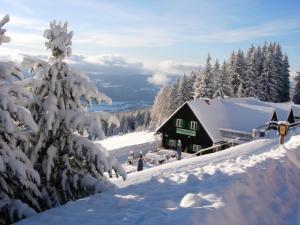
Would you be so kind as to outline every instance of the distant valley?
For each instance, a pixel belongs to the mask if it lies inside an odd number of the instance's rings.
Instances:
[[[88,110],[93,111],[106,111],[111,112],[124,111],[128,111],[146,107],[152,105],[156,94],[159,89],[159,87],[152,84],[147,81],[149,76],[137,74],[138,75],[110,75],[92,74],[88,74],[91,81],[95,83],[98,88],[100,92],[104,93],[113,99],[113,103],[110,107],[106,104],[94,105]]]

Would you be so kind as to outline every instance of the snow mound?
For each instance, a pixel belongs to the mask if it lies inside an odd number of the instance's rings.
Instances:
[[[199,208],[203,207],[210,208],[208,207],[215,208],[223,207],[225,204],[223,203],[221,198],[216,196],[213,194],[203,195],[205,194],[199,193],[198,194],[192,193],[187,193],[182,199],[180,203],[180,206],[183,208],[188,208],[192,207]]]
[[[189,174],[191,175],[188,175],[186,182],[187,185],[195,185],[199,183],[199,180],[197,176],[193,174]]]
[[[186,208],[200,206],[206,203],[208,203],[200,196],[198,195],[200,194],[189,193],[185,195],[181,201],[180,204],[181,207]]]

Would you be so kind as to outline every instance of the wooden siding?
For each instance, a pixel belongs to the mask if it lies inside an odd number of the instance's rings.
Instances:
[[[186,103],[181,109],[176,112],[157,132],[163,134],[163,147],[168,148],[176,148],[169,146],[168,140],[176,140],[176,141],[180,139],[182,143],[182,147],[183,151],[188,151],[186,152],[192,153],[192,144],[201,145],[201,148],[206,148],[212,146],[213,142],[205,130],[200,122]],[[183,119],[184,121],[183,126],[179,132],[176,132],[176,119]],[[189,127],[191,121],[197,121],[197,129],[194,137],[192,131]],[[187,134],[190,132],[191,136],[185,135],[185,129]]]

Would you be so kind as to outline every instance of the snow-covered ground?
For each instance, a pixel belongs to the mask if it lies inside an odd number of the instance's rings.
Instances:
[[[154,141],[155,137],[154,136],[154,132],[140,131],[142,132],[135,132],[122,135],[114,136],[107,138],[101,141],[99,141],[104,147],[110,151],[112,150],[126,147],[131,146],[143,144]]]
[[[166,164],[128,175],[128,179],[124,182],[120,179],[112,179],[118,188],[67,204],[61,207],[55,208],[19,222],[20,225],[55,224],[73,225],[80,224],[128,224],[133,225],[142,224],[146,225],[163,224],[181,225],[186,224],[236,224],[240,225],[247,224],[268,224],[272,225],[281,224],[300,224],[300,129],[294,131],[293,136],[289,136],[285,145],[278,146],[278,137],[261,139],[241,145],[216,153],[187,159]]]

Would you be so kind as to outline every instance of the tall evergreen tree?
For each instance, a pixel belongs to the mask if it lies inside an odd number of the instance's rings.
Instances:
[[[300,71],[298,71],[296,77],[294,78],[295,82],[295,87],[293,93],[293,102],[296,104],[300,104]]]
[[[13,62],[0,62],[0,224],[8,224],[29,216],[35,213],[41,209],[38,200],[42,196],[39,190],[40,178],[38,174],[34,169],[27,155],[31,144],[29,132],[37,132],[38,128],[32,117],[30,112],[25,108],[23,104],[28,101],[31,97],[30,93],[23,87],[21,83],[16,83],[15,80],[19,81],[24,79],[20,66]],[[0,45],[5,42],[9,42],[10,38],[4,34],[6,30],[1,28],[10,20],[8,14],[0,22]]]
[[[246,85],[247,85],[248,79],[246,72],[247,67],[243,51],[239,50],[238,51],[235,56],[235,59],[233,69],[233,75],[231,76],[236,77],[237,82],[234,82],[239,84],[236,95],[239,97],[245,97],[245,93],[244,93]]]
[[[283,102],[285,98],[284,95],[285,84],[284,83],[284,74],[283,69],[284,71],[283,64],[283,55],[281,49],[281,47],[278,42],[273,44],[274,54],[275,65],[276,81],[277,85],[276,85],[278,94],[277,92],[278,97],[277,102]]]
[[[213,69],[211,65],[211,58],[209,54],[206,61],[206,64],[204,69],[201,73],[200,78],[199,80],[196,78],[197,79],[197,83],[194,84],[197,85],[195,88],[194,100],[200,97],[205,97],[212,98],[213,96],[214,85],[213,78]]]
[[[202,71],[199,71],[195,74],[195,78],[193,86],[193,99],[195,100],[199,98],[200,96],[200,90],[203,77],[203,75]]]
[[[233,95],[236,96],[237,96],[240,84],[240,79],[238,74],[236,70],[236,55],[233,51],[229,59],[228,66],[228,70],[230,77],[231,86],[233,91]]]
[[[172,114],[181,104],[181,102],[180,97],[178,93],[179,93],[180,83],[180,79],[176,79],[176,80],[172,86],[170,93],[170,113]]]
[[[104,137],[101,121],[118,124],[119,123],[115,118],[108,114],[103,112],[86,112],[88,104],[92,101],[99,103],[103,101],[111,103],[111,99],[105,95],[98,92],[97,88],[82,74],[72,70],[65,61],[66,57],[71,56],[71,41],[73,33],[67,31],[67,22],[63,25],[54,21],[50,23],[50,28],[45,31],[44,36],[47,40],[46,47],[51,50],[52,55],[47,62],[29,57],[24,58],[24,65],[27,65],[35,76],[30,83],[32,93],[36,96],[32,104],[31,109],[34,118],[39,127],[40,131],[36,137],[36,141],[31,153],[31,159],[34,163],[34,167],[39,171],[41,178],[43,198],[43,208],[53,207],[64,203],[68,201],[84,197],[101,191],[108,187],[112,186],[105,174],[106,171],[111,176],[114,169],[117,175],[120,173],[125,180],[126,175],[124,170],[111,158],[103,147],[92,142],[92,139]]]
[[[257,51],[254,47],[253,44],[250,49],[248,49],[245,60],[246,60],[246,72],[245,74],[247,78],[245,81],[244,85],[243,95],[247,97],[257,97],[256,82],[257,79],[259,75],[258,72],[258,64]]]
[[[193,78],[191,74],[190,76],[184,75],[181,80],[179,86],[178,92],[179,102],[179,106],[183,104],[184,102],[189,101],[193,99],[192,93],[193,85]]]
[[[232,97],[233,95],[233,91],[231,87],[230,79],[228,71],[228,67],[225,61],[224,61],[221,68],[220,73],[217,75],[216,80],[216,90],[213,96],[213,98],[218,98],[216,97],[225,98]]]
[[[254,69],[254,78],[255,76],[254,83],[254,87],[255,95],[253,95],[259,99],[261,99],[260,95],[261,96],[265,96],[264,95],[263,93],[260,93],[260,84],[261,76],[263,68],[263,58],[262,51],[260,46],[259,46],[254,50],[253,55],[251,60],[250,58],[250,63],[251,63]]]
[[[268,93],[269,97],[269,101],[274,102],[278,102],[280,95],[279,97],[278,78],[280,76],[278,76],[276,67],[275,54],[274,44],[270,43],[268,46],[267,50],[266,61],[268,63],[267,67],[263,68],[265,69],[263,73],[264,74],[268,73],[268,81],[269,91]]]
[[[270,43],[267,47],[266,42],[263,48],[264,57],[263,64],[263,68],[262,73],[260,77],[259,83],[260,95],[260,100],[265,101],[271,101],[276,102],[278,99],[277,82],[276,70],[275,63],[274,50],[271,44]]]
[[[282,102],[286,102],[290,101],[290,79],[289,66],[288,57],[286,54],[283,58],[282,67],[282,77],[280,82],[282,82],[283,83],[281,91],[281,97],[280,101]]]
[[[220,64],[218,60],[217,58],[213,67],[212,74],[213,72],[212,78],[213,76],[212,80],[213,84],[213,97],[215,92],[216,92],[217,88],[218,77],[222,76],[221,75],[220,72],[221,74],[220,68]]]

